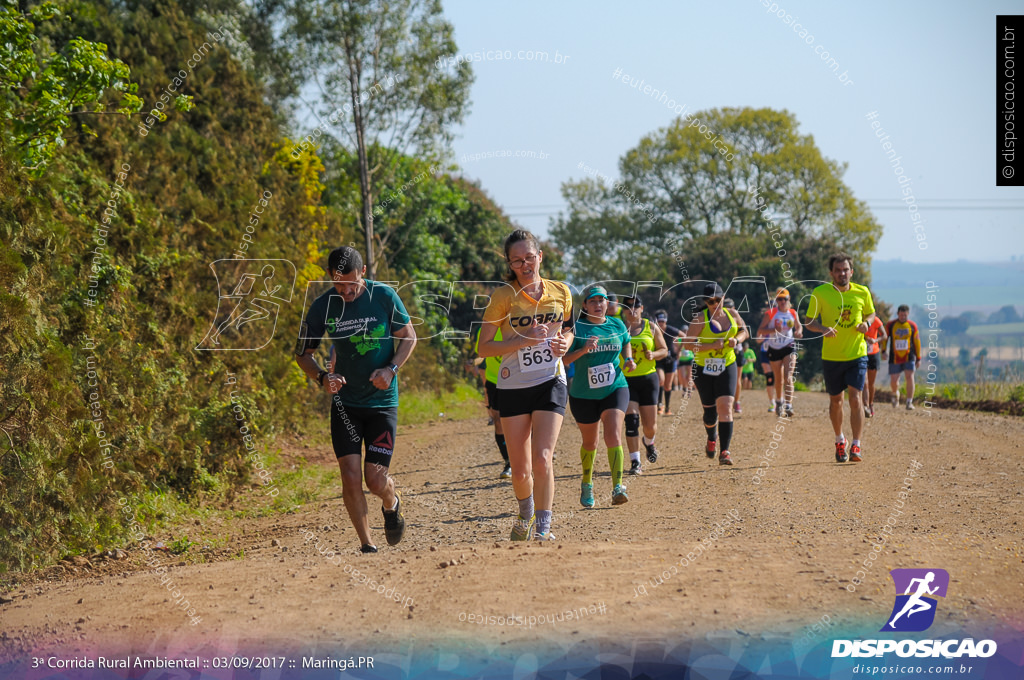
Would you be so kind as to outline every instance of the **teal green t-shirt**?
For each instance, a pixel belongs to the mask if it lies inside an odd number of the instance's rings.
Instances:
[[[594,336],[600,339],[596,351],[584,354],[574,362],[576,372],[570,391],[572,397],[598,400],[607,396],[620,387],[627,387],[627,382],[620,368],[619,357],[624,347],[629,341],[629,333],[624,324],[619,318],[607,317],[603,324],[597,325],[587,321],[587,317],[583,316],[575,323],[575,338],[569,351],[576,351],[584,347],[588,338]]]
[[[353,407],[378,408],[398,407],[398,380],[393,378],[387,390],[379,390],[368,380],[375,369],[388,367],[392,363],[395,341],[392,332],[410,323],[410,317],[396,292],[388,286],[365,278],[366,290],[351,303],[346,303],[333,288],[318,297],[311,305],[303,325],[302,335],[308,348],[316,348],[325,332],[332,341],[336,352],[335,373],[344,376],[346,383],[337,394],[342,404]]]

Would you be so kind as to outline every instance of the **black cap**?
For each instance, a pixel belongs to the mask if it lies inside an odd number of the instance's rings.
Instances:
[[[708,298],[721,298],[724,296],[724,292],[718,283],[710,282],[705,285],[703,295]]]

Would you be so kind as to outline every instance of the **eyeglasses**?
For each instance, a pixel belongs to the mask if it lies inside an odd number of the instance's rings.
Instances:
[[[789,302],[790,298],[786,296],[781,296],[777,298],[776,297],[777,302],[783,302],[781,301]]]
[[[511,268],[516,269],[522,268],[525,265],[529,264],[531,265],[537,262],[539,256],[535,254],[531,254],[522,259],[513,260],[509,260],[508,263]]]
[[[716,305],[720,303],[721,302],[721,298],[710,298],[706,301],[708,305]]]

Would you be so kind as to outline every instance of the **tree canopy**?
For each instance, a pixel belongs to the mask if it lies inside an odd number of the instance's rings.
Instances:
[[[675,264],[666,245],[680,244],[683,256],[709,236],[726,235],[725,243],[745,243],[743,256],[730,257],[726,247],[720,267],[750,269],[751,257],[759,261],[757,273],[781,284],[778,251],[781,247],[789,258],[805,259],[798,250],[813,245],[818,258],[823,247],[843,249],[854,257],[860,272],[869,271],[870,255],[881,233],[881,227],[841,180],[846,166],[822,156],[810,135],[800,135],[795,117],[784,110],[727,108],[698,112],[689,119],[681,118],[645,137],[619,160],[619,178],[615,180],[595,170],[589,178],[563,183],[562,190],[569,212],[556,218],[551,230],[554,242],[565,250],[571,275],[583,281],[607,278],[675,280]],[[797,279],[824,278],[824,263],[807,264],[795,272]],[[717,268],[697,272],[688,266],[691,277],[716,278],[728,275]],[[786,245],[777,247],[772,232],[780,232]]]

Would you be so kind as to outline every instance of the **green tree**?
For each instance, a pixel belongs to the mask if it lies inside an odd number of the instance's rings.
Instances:
[[[440,60],[456,52],[452,25],[444,19],[440,0],[317,0],[313,2],[295,0],[287,5],[285,38],[293,44],[302,77],[317,88],[319,94],[318,127],[306,139],[316,142],[323,133],[335,135],[356,154],[360,199],[360,209],[368,275],[374,278],[379,261],[388,255],[386,243],[392,235],[374,232],[374,202],[380,195],[380,184],[389,180],[401,155],[411,152],[424,159],[439,158],[451,139],[451,128],[462,121],[468,106],[469,90],[474,76],[467,66],[450,71],[436,67]]]
[[[870,272],[870,256],[883,230],[843,181],[845,166],[822,156],[811,137],[798,134],[796,117],[785,111],[725,108],[699,112],[689,120],[678,118],[667,127],[645,137],[622,157],[619,164],[620,180],[614,182],[603,176],[563,184],[562,193],[568,204],[568,215],[556,217],[551,236],[567,252],[573,277],[581,279],[622,278],[623,267],[648,277],[657,272],[666,273],[666,244],[681,243],[684,259],[699,240],[719,233],[752,237],[750,256],[775,263],[770,269],[778,269],[778,249],[786,250],[782,259],[800,257],[795,251],[816,241],[851,253],[860,272]],[[811,270],[795,270],[797,279],[814,277],[822,268],[816,263]],[[783,238],[768,237],[778,229]],[[715,144],[710,141],[717,133],[722,138]],[[769,269],[757,273],[771,278]]]
[[[189,114],[170,117],[144,137],[120,115],[91,116],[86,135],[84,116],[69,115],[64,146],[56,145],[43,173],[26,170],[15,140],[19,124],[9,117],[0,121],[0,335],[0,484],[0,569],[36,565],[67,553],[121,542],[125,531],[117,501],[152,489],[188,497],[224,494],[251,472],[223,379],[232,371],[247,424],[263,443],[269,428],[287,426],[304,408],[297,396],[307,385],[290,354],[301,311],[297,304],[282,307],[276,336],[265,352],[195,352],[214,318],[219,293],[209,263],[232,256],[252,222],[249,214],[265,191],[273,195],[252,233],[249,257],[289,259],[300,269],[299,298],[307,279],[322,276],[322,240],[343,238],[342,227],[320,208],[320,160],[281,137],[282,122],[264,102],[264,86],[223,45],[211,46],[182,87],[196,102]],[[155,1],[130,4],[96,2],[77,6],[62,21],[37,23],[32,41],[52,46],[58,54],[75,39],[108,45],[109,54],[130,65],[142,99],[152,103],[214,27],[195,21],[204,5]],[[106,240],[96,256],[98,234]]]
[[[997,324],[1016,323],[1022,320],[1021,316],[1017,312],[1013,305],[1006,305],[990,315],[987,320],[987,324]]]
[[[56,2],[46,2],[22,11],[14,0],[3,0],[0,11],[0,115],[10,134],[9,141],[16,150],[23,166],[38,173],[66,143],[66,132],[71,125],[71,117],[105,113],[105,94],[111,92],[121,96],[116,112],[127,116],[141,108],[142,100],[136,95],[137,85],[130,81],[129,67],[121,60],[108,58],[106,44],[74,36],[54,50],[48,41],[40,40],[39,24],[67,19]],[[82,123],[80,130],[87,133],[92,131]]]
[[[958,335],[968,332],[969,324],[963,315],[956,317],[944,317],[940,320],[939,325],[940,329],[951,335]]]

